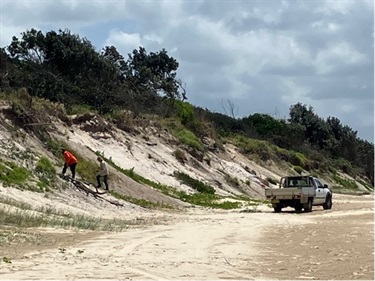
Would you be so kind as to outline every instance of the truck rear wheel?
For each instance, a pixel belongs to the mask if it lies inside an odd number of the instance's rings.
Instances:
[[[302,205],[296,205],[294,208],[296,212],[301,212],[303,207]]]
[[[313,199],[309,198],[307,203],[305,204],[304,205],[304,211],[307,212],[311,212],[312,210],[312,200]]]
[[[332,197],[329,195],[327,195],[325,203],[323,205],[324,210],[327,210],[332,208]]]
[[[275,212],[277,213],[281,212],[282,208],[281,205],[277,204],[273,206]]]

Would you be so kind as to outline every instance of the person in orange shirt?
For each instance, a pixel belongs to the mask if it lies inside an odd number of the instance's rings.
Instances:
[[[78,162],[76,157],[70,152],[64,149],[60,150],[62,151],[64,158],[65,161],[64,166],[62,171],[62,175],[65,175],[67,169],[69,166],[72,175],[71,175],[74,180],[75,176],[75,171],[77,163]]]

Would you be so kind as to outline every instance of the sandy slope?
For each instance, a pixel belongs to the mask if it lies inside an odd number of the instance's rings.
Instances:
[[[322,211],[320,207],[314,208],[314,212],[307,214],[296,214],[287,210],[280,214],[276,214],[266,207],[260,213],[242,213],[237,211],[223,212],[214,212],[195,209],[186,214],[169,214],[169,219],[167,224],[133,228],[121,233],[106,233],[85,242],[68,247],[66,253],[60,253],[57,247],[26,254],[14,260],[12,264],[1,264],[0,274],[3,279],[82,279],[90,278],[99,279],[150,279],[154,280],[173,279],[289,279],[372,279],[374,272],[373,241],[373,201],[371,197],[354,197],[339,195],[336,199],[334,209],[330,211]],[[78,254],[78,250],[85,251]]]
[[[144,225],[130,228],[123,232],[116,233],[47,229],[27,229],[25,234],[15,232],[15,243],[1,243],[0,258],[7,256],[13,263],[0,262],[0,279],[186,279],[351,279],[373,279],[373,198],[334,195],[334,210],[324,211],[318,206],[313,213],[296,214],[287,209],[281,214],[276,214],[266,207],[260,208],[258,213],[248,213],[237,210],[229,211],[205,210],[198,208],[191,208],[184,211],[184,202],[169,197],[150,187],[138,183],[109,167],[111,175],[111,188],[132,197],[179,206],[179,212],[164,212],[144,209],[128,202],[122,209],[77,192],[73,186],[45,195],[0,186],[0,197],[25,202],[36,208],[44,207],[66,212],[105,218],[118,218],[144,221]],[[270,177],[277,179],[286,172],[271,166],[272,171],[262,167],[238,153],[235,147],[226,144],[226,152],[221,155],[208,154],[211,160],[210,165],[203,161],[197,167],[179,163],[173,155],[176,146],[158,139],[152,134],[136,136],[116,131],[113,138],[101,133],[95,134],[82,130],[78,124],[71,127],[58,127],[56,132],[76,150],[95,161],[96,156],[92,151],[100,151],[119,166],[126,169],[134,168],[136,172],[152,180],[193,193],[191,188],[180,183],[171,175],[176,169],[215,186],[217,193],[223,195],[244,193],[259,198],[263,198],[264,184],[260,179]],[[17,144],[5,129],[0,129],[0,156],[11,158],[12,146],[16,144],[21,149],[29,148],[41,155],[53,158],[36,139],[28,138]],[[241,182],[242,191],[227,184],[223,172],[236,176]],[[14,208],[1,203],[0,208]],[[26,166],[30,164],[26,161],[21,165]],[[58,248],[66,248],[64,253]]]
[[[205,161],[199,162],[186,152],[185,155],[189,160],[187,164],[180,163],[172,153],[181,146],[173,143],[174,138],[169,134],[151,131],[147,131],[137,135],[133,135],[114,128],[111,130],[112,136],[110,137],[103,133],[95,133],[83,130],[85,124],[75,125],[68,129],[59,124],[57,132],[66,132],[66,135],[57,134],[54,136],[64,141],[69,140],[69,145],[84,153],[86,157],[91,158],[95,161],[95,155],[86,148],[88,147],[93,151],[99,151],[106,157],[110,159],[117,165],[125,169],[131,169],[150,180],[172,186],[189,193],[195,191],[190,187],[183,184],[173,176],[173,172],[177,171],[185,173],[192,177],[215,187],[217,194],[224,195],[242,194],[244,193],[256,198],[263,198],[264,194],[264,185],[259,179],[270,177],[278,179],[278,175],[264,168],[243,156],[231,145],[227,144],[225,153],[221,153],[220,157],[216,154],[211,152],[207,152],[205,157],[210,159],[210,165]],[[240,180],[242,186],[242,190],[234,187],[228,184],[223,173],[218,171],[222,171]],[[132,190],[121,190],[129,195]],[[111,174],[116,174],[115,170],[111,169]],[[250,186],[245,184],[246,181],[250,181]],[[127,181],[125,185],[134,185]],[[256,175],[248,171],[255,171]],[[244,167],[248,167],[247,171]]]

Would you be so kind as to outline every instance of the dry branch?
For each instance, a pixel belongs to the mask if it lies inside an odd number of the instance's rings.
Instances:
[[[110,200],[102,197],[101,195],[103,195],[107,193],[108,192],[99,192],[97,188],[95,186],[96,191],[94,191],[90,188],[88,186],[93,184],[84,182],[81,181],[68,176],[63,176],[63,179],[68,180],[73,183],[75,187],[82,191],[86,193],[87,197],[88,195],[92,195],[95,199],[102,200],[114,205],[119,206],[123,206],[123,204],[119,203],[120,202]]]

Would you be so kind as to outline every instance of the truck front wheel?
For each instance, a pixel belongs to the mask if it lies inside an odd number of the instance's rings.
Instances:
[[[323,209],[326,210],[331,209],[332,207],[332,199],[331,195],[327,195],[325,203],[323,205]]]
[[[307,203],[305,204],[304,205],[304,211],[307,212],[311,212],[312,210],[312,200],[313,199],[309,198]]]

